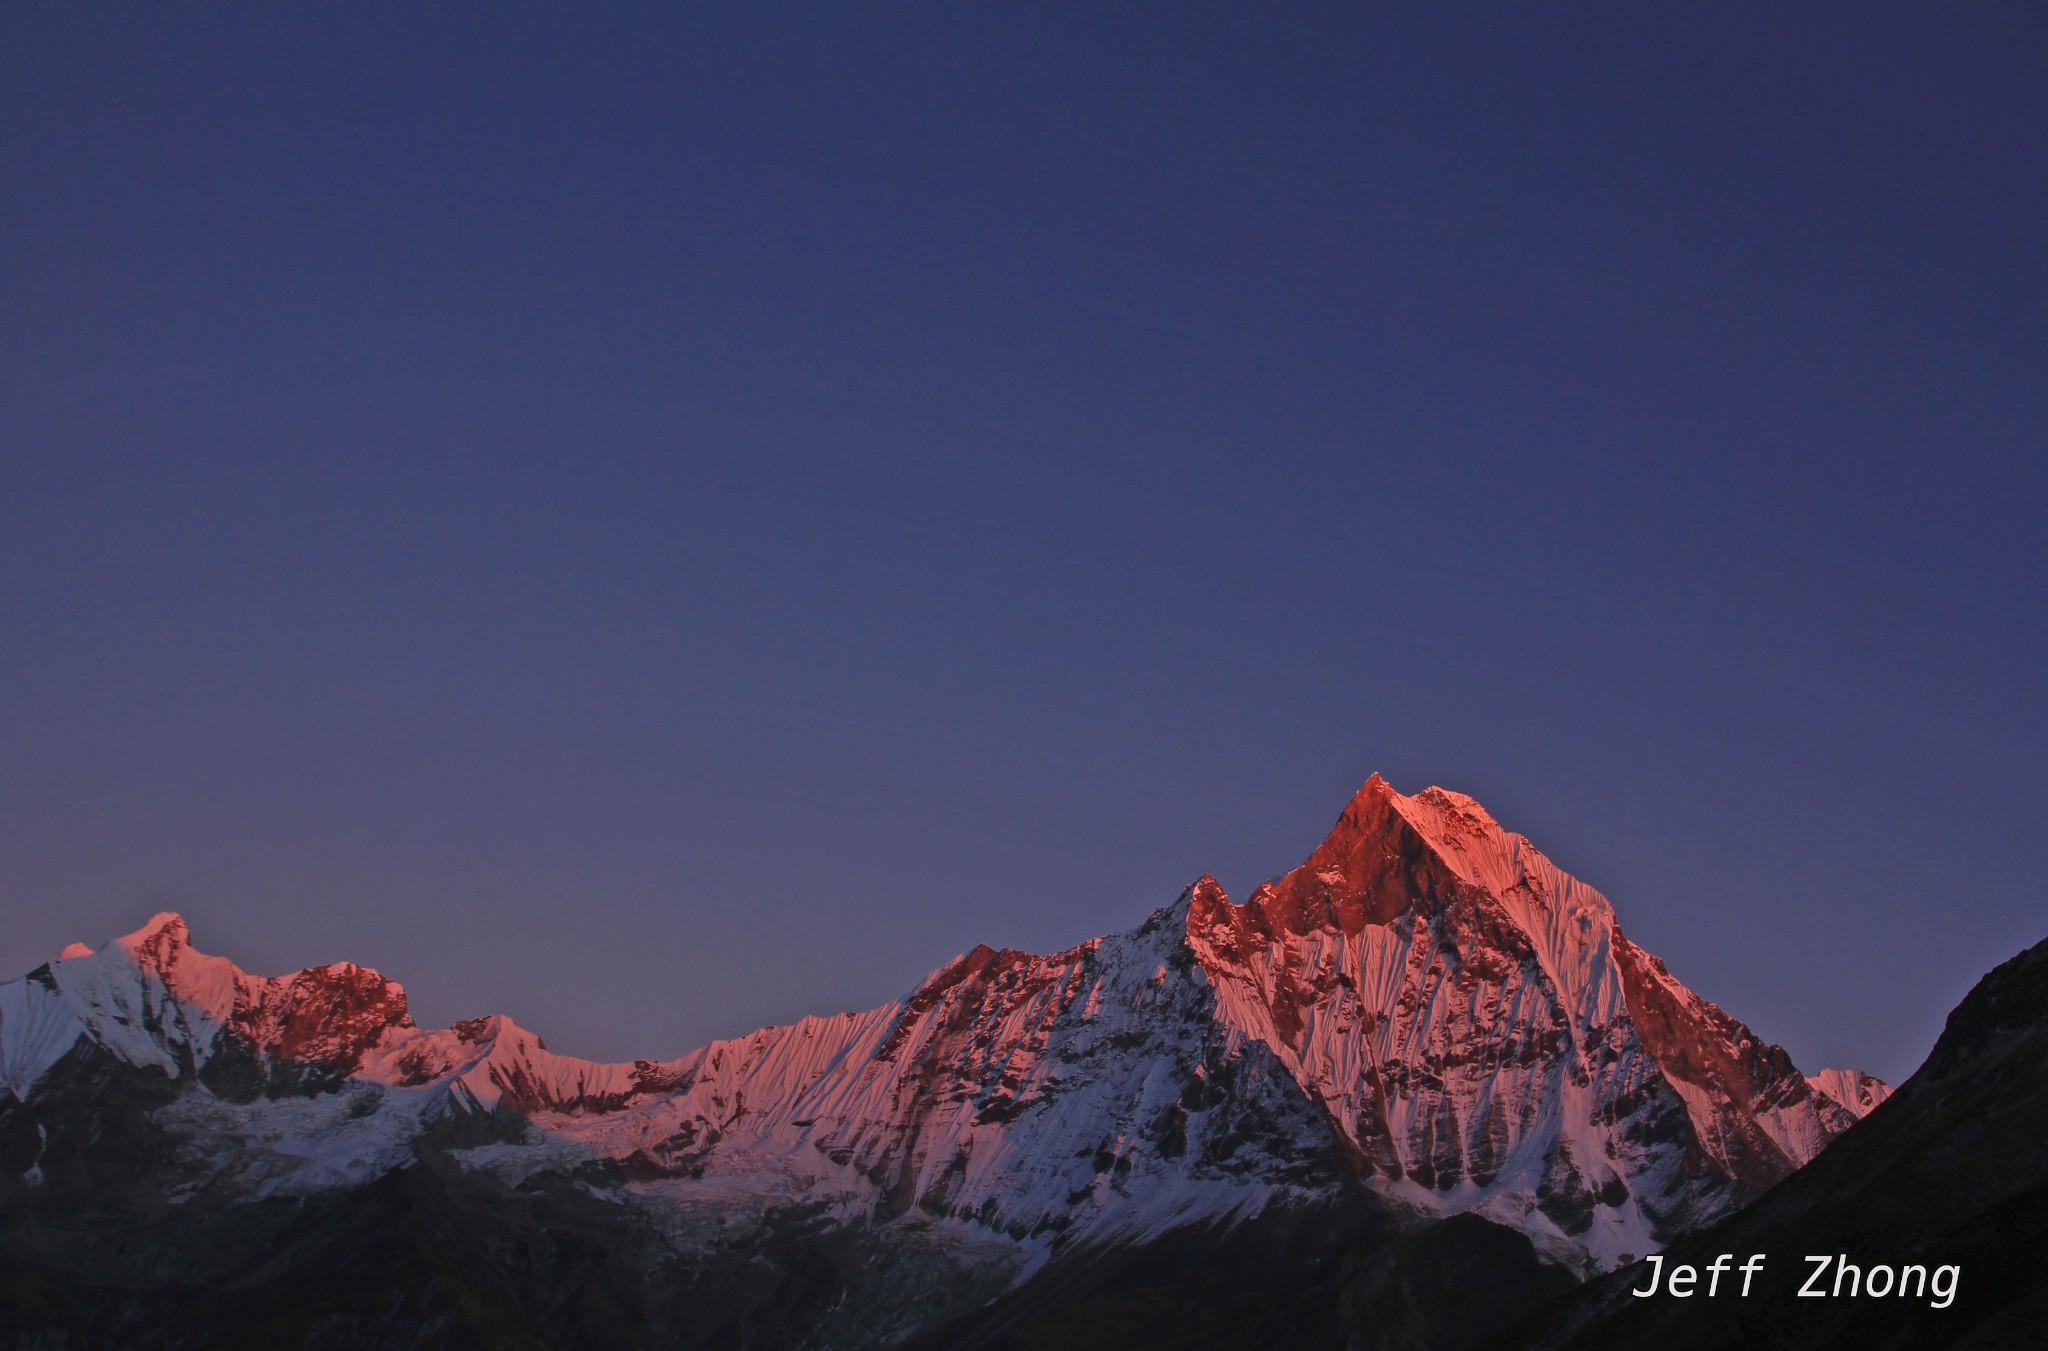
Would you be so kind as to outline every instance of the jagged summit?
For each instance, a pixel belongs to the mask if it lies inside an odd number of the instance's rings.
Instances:
[[[1412,905],[1441,905],[1457,878],[1438,851],[1414,826],[1403,798],[1375,773],[1349,801],[1331,831],[1302,864],[1274,882],[1264,883],[1245,901],[1242,917],[1229,917],[1262,933],[1305,932],[1331,924],[1355,935],[1367,924],[1383,924]],[[1225,918],[1212,897],[1196,912],[1197,922],[1215,923]]]
[[[164,910],[153,915],[134,931],[111,939],[110,945],[138,955],[154,954],[156,960],[167,960],[180,949],[190,945],[190,930],[182,914]]]
[[[189,941],[189,927],[181,913],[174,911],[160,911],[155,913],[136,930],[113,941],[129,946],[139,944],[161,933],[169,933],[174,941]]]
[[[167,1119],[204,1135],[227,1171],[262,1174],[262,1194],[358,1185],[401,1165],[425,1138],[493,1139],[465,1165],[508,1173],[598,1168],[647,1205],[754,1211],[801,1195],[840,1214],[969,1223],[1027,1269],[1058,1243],[1116,1243],[1366,1190],[1418,1217],[1473,1211],[1520,1231],[1555,1259],[1582,1269],[1611,1266],[1728,1209],[1803,1163],[1883,1097],[1883,1085],[1845,1070],[1802,1076],[1783,1052],[1687,989],[1622,934],[1610,903],[1464,795],[1434,787],[1409,798],[1373,775],[1302,864],[1235,905],[1206,874],[1139,928],[1046,956],[977,946],[881,1008],[773,1027],[669,1060],[606,1064],[560,1055],[502,1014],[421,1030],[398,983],[346,962],[265,978],[194,949],[185,921],[168,912],[93,954],[69,957],[0,987],[0,1103],[56,1103],[74,1066],[97,1057],[178,1087]],[[341,1114],[315,1110],[338,1094],[352,1104]]]

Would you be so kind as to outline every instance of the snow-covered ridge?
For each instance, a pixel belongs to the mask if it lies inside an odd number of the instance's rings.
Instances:
[[[95,952],[80,946],[19,980],[0,984],[0,1083],[18,1099],[83,1039],[107,1050],[132,1067],[159,1070],[172,1078],[200,1077],[231,1056],[393,1087],[445,1084],[488,1111],[504,1100],[522,1110],[614,1110],[632,1097],[670,1088],[678,1062],[606,1064],[552,1054],[538,1037],[498,1014],[439,1030],[421,1030],[408,1015],[404,988],[372,970],[345,961],[277,977],[254,976],[193,946],[183,918],[166,912]]]
[[[187,1086],[165,1119],[224,1140],[217,1166],[262,1177],[261,1188],[351,1185],[397,1164],[437,1121],[492,1120],[497,1143],[470,1147],[472,1166],[508,1172],[602,1167],[649,1205],[753,1209],[799,1195],[849,1216],[925,1215],[1017,1243],[1026,1267],[1060,1234],[1106,1242],[1253,1212],[1276,1201],[1363,1183],[1418,1214],[1474,1209],[1515,1226],[1576,1266],[1610,1266],[1718,1213],[1804,1162],[1888,1091],[1870,1076],[1832,1069],[1810,1077],[1625,939],[1609,902],[1463,795],[1433,788],[1406,798],[1375,775],[1304,864],[1237,905],[1206,877],[1137,929],[1047,956],[976,948],[883,1007],[766,1029],[667,1060],[608,1064],[560,1055],[501,1015],[429,1031],[413,1024],[398,984],[346,962],[267,979],[194,949],[182,918],[165,914],[94,953],[79,949],[0,988],[0,1090],[33,1106],[67,1056],[95,1051]],[[346,1113],[318,1106],[335,1094],[351,1095]]]
[[[249,976],[227,959],[198,952],[180,915],[163,913],[95,952],[75,943],[60,958],[15,981],[0,984],[0,1082],[18,1099],[83,1039],[102,1047],[127,1064],[181,1078],[199,1073],[224,1052],[255,1048],[267,1057],[348,1074],[364,1052],[394,1030],[412,1030],[402,988],[365,968],[342,962],[277,978]]]

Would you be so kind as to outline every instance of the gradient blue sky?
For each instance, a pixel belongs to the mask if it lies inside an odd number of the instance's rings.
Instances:
[[[424,1022],[506,1010],[566,1052],[662,1056],[764,1023],[884,1001],[975,941],[1045,950],[1134,924],[1204,870],[1238,895],[1305,855],[1368,773],[1465,789],[1615,900],[1629,933],[1802,1062],[1906,1074],[1980,971],[2048,931],[2040,869],[2048,622],[2048,20],[2039,6],[1425,6],[1344,18],[1331,6],[534,8],[364,5],[0,9],[0,976],[177,907],[205,946],[263,972],[347,957],[403,979]]]

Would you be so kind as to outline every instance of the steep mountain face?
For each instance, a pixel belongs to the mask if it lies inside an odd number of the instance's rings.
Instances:
[[[1644,1252],[1787,1176],[1867,1110],[1882,1084],[1845,1097],[1828,1086],[1870,1079],[1845,1073],[1809,1081],[1784,1053],[1673,979],[1660,961],[1628,942],[1604,896],[1562,872],[1523,838],[1506,832],[1472,799],[1436,788],[1405,799],[1375,777],[1350,803],[1334,831],[1303,865],[1235,907],[1207,880],[1192,893],[1187,941],[1218,987],[1223,1020],[1240,1035],[1270,1047],[1392,1194],[1437,1212],[1471,1209],[1584,1252],[1601,1266]]]
[[[1651,1286],[1643,1269],[1622,1270],[1502,1337],[1500,1349],[1531,1347],[2036,1347],[2048,1312],[2048,1135],[2048,1083],[2039,1071],[2048,1061],[2048,940],[1994,969],[1957,1005],[1927,1062],[1851,1135],[1739,1215],[1681,1240],[1665,1257],[1703,1270],[1720,1253],[1767,1257],[1750,1296],[1709,1301],[1631,1294]],[[1806,1255],[1845,1259],[1858,1273],[1852,1285],[1832,1265],[1817,1285],[1823,1299],[1798,1293],[1815,1270]]]
[[[1236,906],[1206,877],[1137,929],[1048,956],[980,948],[944,966],[902,1001],[717,1042],[674,1061],[600,1064],[557,1055],[502,1016],[420,1030],[395,983],[346,963],[266,980],[196,951],[176,915],[0,987],[0,1238],[56,1322],[78,1333],[79,1300],[118,1311],[82,1337],[206,1323],[166,1292],[230,1280],[187,1252],[212,1223],[382,1204],[458,1226],[465,1207],[548,1206],[553,1230],[594,1221],[648,1236],[605,1299],[669,1291],[637,1314],[653,1345],[699,1345],[703,1299],[774,1315],[785,1345],[881,1345],[946,1327],[992,1339],[1099,1285],[1105,1254],[1260,1230],[1316,1235],[1328,1260],[1468,1212],[1497,1248],[1585,1275],[1655,1249],[1783,1179],[1884,1098],[1883,1084],[1846,1070],[1808,1076],[1625,939],[1607,902],[1460,795],[1437,789],[1405,798],[1375,776],[1308,861]],[[110,1247],[90,1215],[159,1236]]]

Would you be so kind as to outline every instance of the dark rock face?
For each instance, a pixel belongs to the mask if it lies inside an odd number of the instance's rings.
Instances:
[[[1501,1336],[1497,1348],[1638,1347],[2033,1347],[2042,1345],[2048,1308],[2048,1049],[2048,940],[1991,971],[1950,1015],[1945,1031],[1923,1067],[1837,1144],[1734,1218],[1674,1245],[1665,1261],[1703,1266],[1721,1253],[1769,1257],[1750,1298],[1635,1298],[1629,1291],[1646,1283],[1645,1267],[1618,1272]],[[1844,1255],[1856,1268],[1960,1265],[1953,1302],[1937,1309],[1931,1296],[1801,1298],[1796,1293],[1811,1272],[1808,1256]]]
[[[180,1085],[160,1070],[128,1066],[97,1045],[81,1042],[60,1060],[24,1100],[0,1096],[0,1219],[10,1220],[21,1212],[77,1217],[98,1214],[106,1203],[127,1195],[152,1190],[173,1157],[174,1145],[151,1114],[180,1095]],[[69,1193],[69,1202],[59,1205],[51,1197]]]
[[[376,972],[347,962],[297,972],[266,989],[259,1000],[238,1002],[232,1023],[251,1043],[276,1060],[319,1069],[343,1078],[356,1069],[366,1050],[377,1043],[389,1029],[410,1025],[405,990]]]

